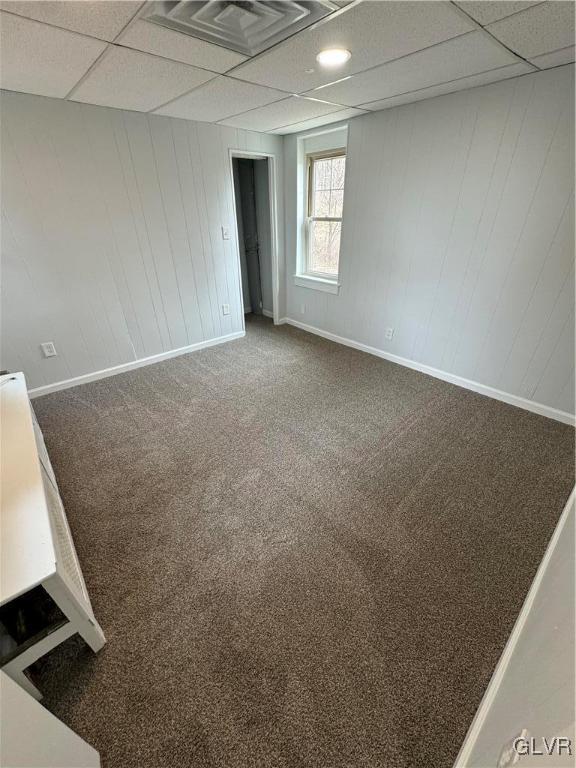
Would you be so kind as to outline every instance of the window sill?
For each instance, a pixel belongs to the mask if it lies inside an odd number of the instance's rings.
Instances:
[[[337,295],[339,292],[340,285],[337,281],[318,277],[314,277],[307,275],[296,274],[294,277],[294,284],[297,286],[322,291]]]

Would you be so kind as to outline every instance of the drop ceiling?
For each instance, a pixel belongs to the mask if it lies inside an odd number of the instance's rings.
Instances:
[[[183,2],[126,0],[1,0],[0,5],[0,88],[116,108],[221,124],[256,131],[286,134],[347,119],[361,114],[574,62],[574,4],[569,0],[522,2],[502,0],[420,0],[322,0],[232,3],[219,0]],[[352,58],[338,70],[321,69],[315,55],[328,46],[350,49]]]

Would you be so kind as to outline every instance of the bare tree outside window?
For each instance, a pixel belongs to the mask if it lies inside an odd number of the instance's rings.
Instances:
[[[338,274],[346,158],[343,150],[336,150],[332,152],[308,156],[308,192],[307,273],[333,278]]]

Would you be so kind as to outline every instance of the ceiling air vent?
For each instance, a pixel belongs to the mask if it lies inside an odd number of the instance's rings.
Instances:
[[[214,0],[157,0],[150,4],[144,14],[146,20],[213,43],[249,56],[253,56],[292,35],[338,9],[336,3],[322,0],[295,1],[291,0],[267,1],[255,0],[250,1]]]

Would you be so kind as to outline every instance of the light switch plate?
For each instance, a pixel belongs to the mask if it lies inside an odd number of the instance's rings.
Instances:
[[[223,304],[222,307],[222,311],[223,315],[229,315],[230,313],[230,305],[228,304]]]
[[[222,232],[222,239],[225,240],[230,240],[231,238],[230,232],[230,228],[226,226],[222,226],[221,228]]]

